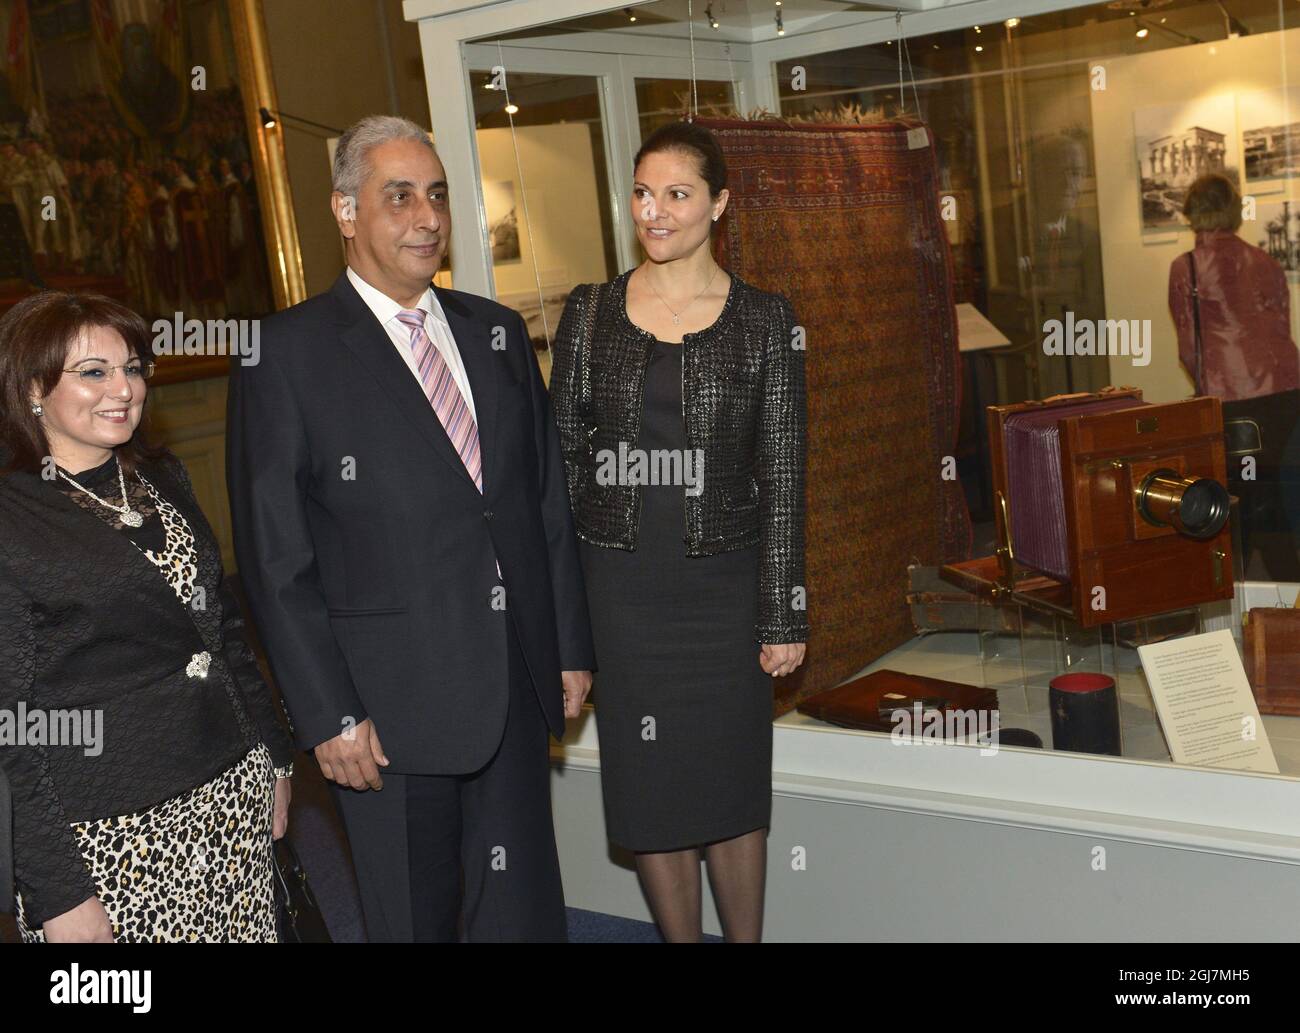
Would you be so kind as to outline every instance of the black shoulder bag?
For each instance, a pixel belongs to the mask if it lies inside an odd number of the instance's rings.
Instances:
[[[1248,417],[1232,417],[1233,402],[1224,402],[1223,406],[1224,414],[1224,432],[1226,457],[1233,458],[1259,454],[1263,448],[1259,423]],[[1203,345],[1199,306],[1199,297],[1194,250],[1187,253],[1190,276],[1194,337],[1194,387],[1197,395],[1203,395]]]

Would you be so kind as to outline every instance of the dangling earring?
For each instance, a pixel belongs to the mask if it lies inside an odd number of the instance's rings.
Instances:
[[[32,403],[31,409],[34,416],[40,417],[44,414],[43,406],[39,403]]]

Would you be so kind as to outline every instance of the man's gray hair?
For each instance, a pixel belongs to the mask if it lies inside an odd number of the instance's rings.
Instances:
[[[362,185],[371,173],[369,154],[374,147],[395,140],[414,140],[428,147],[437,156],[429,132],[408,119],[386,115],[372,115],[361,119],[348,128],[339,139],[335,152],[332,175],[332,186],[334,190],[358,200]]]

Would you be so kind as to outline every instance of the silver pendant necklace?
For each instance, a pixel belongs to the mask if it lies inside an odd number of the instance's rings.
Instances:
[[[80,484],[60,469],[59,476],[87,495],[107,508],[119,514],[122,523],[128,527],[135,528],[142,526],[143,518],[140,514],[132,510],[126,488],[123,470],[119,460],[118,464],[119,484],[123,499],[123,505],[118,506],[108,502]]]
[[[666,300],[647,278],[647,283],[651,289],[672,314],[672,320],[675,325],[679,325],[681,322],[680,314],[670,306]],[[708,281],[704,289],[686,304],[681,311],[684,312],[708,290],[716,276],[717,271],[720,269],[720,265],[715,264],[715,268]]]

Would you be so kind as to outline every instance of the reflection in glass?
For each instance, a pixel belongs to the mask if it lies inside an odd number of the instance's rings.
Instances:
[[[506,112],[507,89],[486,70],[470,72],[474,92],[477,138],[485,212],[489,228],[497,300],[523,314],[546,376],[549,372],[546,341],[553,336],[568,293],[577,283],[605,281],[617,273],[598,78],[577,75],[509,73],[506,82],[512,111]]]

